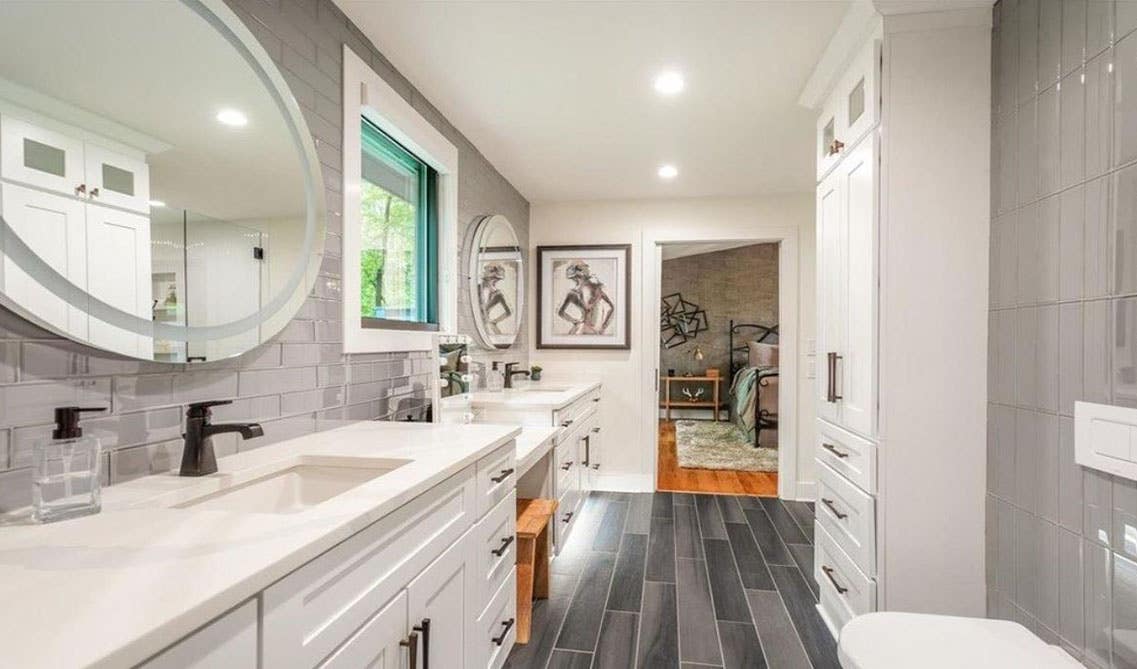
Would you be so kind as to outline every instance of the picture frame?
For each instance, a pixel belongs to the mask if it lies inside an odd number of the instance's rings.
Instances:
[[[629,350],[631,342],[631,244],[602,244],[598,245],[561,245],[537,247],[537,349]]]

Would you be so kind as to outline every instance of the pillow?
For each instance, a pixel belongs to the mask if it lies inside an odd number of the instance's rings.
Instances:
[[[749,355],[748,362],[749,366],[766,367],[778,367],[779,345],[755,342],[749,342]]]

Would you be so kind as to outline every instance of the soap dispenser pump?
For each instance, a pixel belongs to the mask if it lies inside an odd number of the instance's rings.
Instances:
[[[491,392],[503,392],[505,379],[503,372],[500,370],[498,360],[492,363],[491,369],[487,375],[487,390]]]
[[[99,439],[83,435],[79,422],[82,412],[105,411],[103,407],[57,407],[54,412],[55,425],[50,439],[44,439],[34,443],[32,448],[33,464],[33,517],[40,522],[51,522],[98,513],[101,508],[101,449]]]

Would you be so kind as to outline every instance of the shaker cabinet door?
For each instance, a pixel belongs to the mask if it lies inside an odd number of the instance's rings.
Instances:
[[[408,585],[409,625],[419,628],[418,666],[424,669],[460,669],[474,664],[467,664],[470,636],[473,619],[479,612],[474,610],[477,586],[474,561],[470,559],[470,534],[466,533]]]

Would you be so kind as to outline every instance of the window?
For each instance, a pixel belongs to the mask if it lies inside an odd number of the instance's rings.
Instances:
[[[438,303],[438,172],[366,119],[361,118],[360,255],[360,315],[363,327],[370,328],[437,330],[439,322]]]

